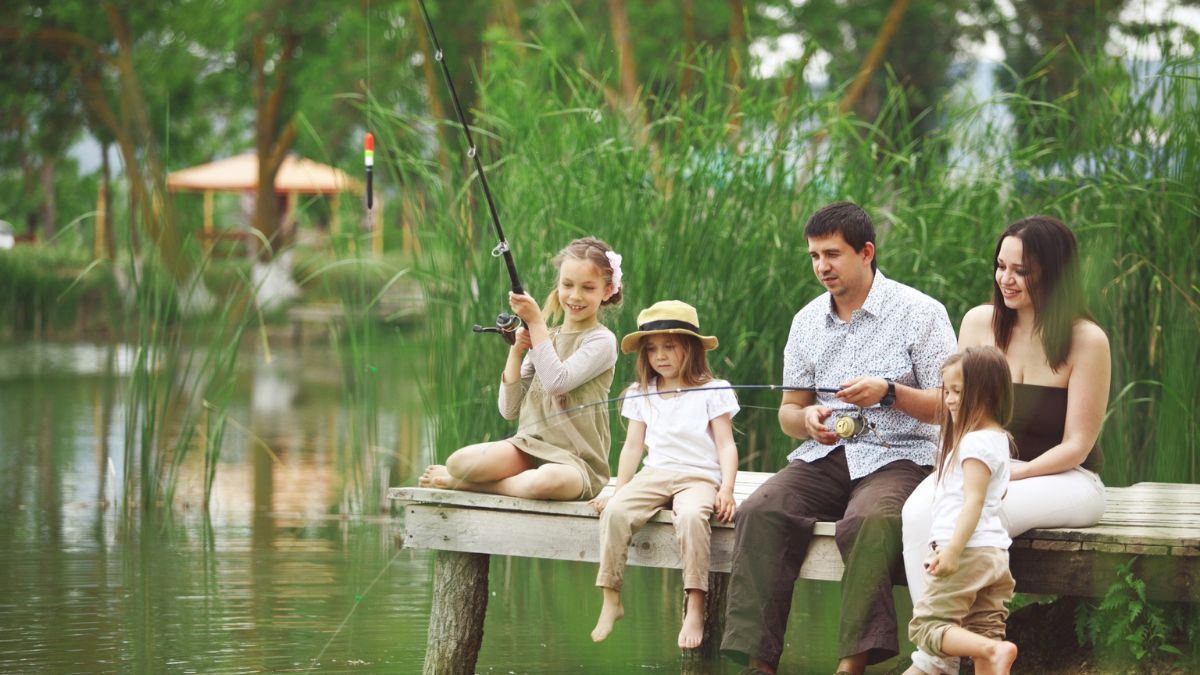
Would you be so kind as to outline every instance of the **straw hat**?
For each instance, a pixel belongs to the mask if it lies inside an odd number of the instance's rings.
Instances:
[[[637,351],[639,342],[643,336],[663,333],[691,335],[698,338],[706,351],[718,347],[718,339],[713,336],[703,336],[699,334],[699,324],[697,312],[691,305],[677,300],[664,300],[656,303],[650,307],[641,311],[637,318],[638,330],[623,337],[621,344],[622,353],[631,353]]]

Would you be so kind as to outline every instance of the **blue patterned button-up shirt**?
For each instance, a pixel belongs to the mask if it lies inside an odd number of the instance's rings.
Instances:
[[[940,386],[940,366],[956,348],[956,337],[943,304],[912,288],[888,279],[878,270],[863,306],[854,311],[848,323],[838,316],[828,291],[812,301],[795,315],[784,354],[783,382],[785,386],[836,388],[848,380],[862,376],[883,377],[914,388],[926,389]],[[851,479],[860,478],[891,462],[905,458],[923,466],[933,464],[939,426],[918,421],[898,409],[873,406],[865,410],[865,417],[874,424],[879,434],[891,447],[884,447],[874,434],[867,432],[841,442],[845,449]],[[837,448],[809,438],[788,456],[788,460],[816,461]],[[831,394],[818,394],[815,402],[835,410],[825,423],[832,430],[838,415],[857,411],[856,406],[840,401]]]

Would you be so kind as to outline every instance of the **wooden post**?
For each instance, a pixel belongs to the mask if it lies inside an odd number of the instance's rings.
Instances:
[[[726,603],[726,594],[730,574],[722,572],[709,572],[709,589],[706,595],[703,641],[699,648],[681,650],[681,673],[685,674],[710,672],[713,661],[719,657]],[[684,610],[686,613],[686,592],[684,598]]]
[[[384,203],[380,196],[376,195],[374,201],[374,209],[376,212],[371,220],[372,234],[372,253],[375,258],[381,258],[383,253],[384,212]]]
[[[341,198],[340,193],[335,192],[331,199],[330,235],[333,236],[339,235],[341,230],[340,215],[340,206]]]
[[[106,216],[107,210],[106,197],[103,182],[98,189],[97,204],[96,209],[97,213],[94,237],[94,259],[98,260],[106,257],[106,249],[107,227]]]
[[[203,221],[204,243],[206,251],[211,251],[214,245],[214,192],[211,190],[205,190],[203,198]]]
[[[435,565],[433,596],[423,674],[428,675],[473,675],[482,641],[488,594],[488,568],[490,555],[486,554],[438,551]]]

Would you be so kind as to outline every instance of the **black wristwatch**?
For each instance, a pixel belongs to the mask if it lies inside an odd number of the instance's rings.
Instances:
[[[890,407],[894,406],[896,399],[896,395],[895,384],[892,380],[885,378],[887,385],[887,391],[878,403],[883,407]]]

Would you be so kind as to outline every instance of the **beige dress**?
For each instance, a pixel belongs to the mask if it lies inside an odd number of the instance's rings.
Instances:
[[[611,438],[608,406],[600,403],[608,398],[617,357],[616,335],[601,325],[582,331],[564,332],[559,326],[550,331],[550,340],[539,345],[527,353],[521,369],[521,381],[500,385],[499,410],[507,420],[519,416],[517,435],[507,440],[541,463],[562,464],[576,468],[581,474],[583,488],[578,500],[590,500],[605,486],[610,476],[608,457]],[[565,414],[567,410],[589,403],[598,403]]]

